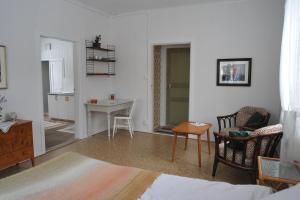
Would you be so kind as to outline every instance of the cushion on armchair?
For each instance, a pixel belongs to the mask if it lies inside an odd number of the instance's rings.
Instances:
[[[229,136],[232,137],[247,137],[249,136],[251,132],[247,131],[229,131]],[[234,148],[238,150],[243,150],[245,146],[243,142],[236,141],[232,141],[227,145],[231,148]]]
[[[229,136],[232,137],[248,137],[249,136],[251,132],[249,131],[229,131]]]
[[[277,124],[275,125],[271,125],[258,129],[253,132],[253,134],[261,135],[265,135],[277,133],[283,132],[283,128],[282,124]]]
[[[229,134],[229,132],[232,131],[238,131],[241,129],[237,127],[228,127],[230,128],[225,128],[221,129],[221,132],[223,132],[227,134],[228,136]]]
[[[253,114],[246,123],[245,126],[248,127],[254,127],[258,124],[264,121],[265,119],[265,115],[264,117],[261,113],[257,112]]]
[[[278,133],[283,132],[283,128],[282,124],[275,124],[277,125],[272,125],[268,126],[258,129],[251,133],[254,135],[266,135]],[[263,153],[266,149],[267,145],[269,141],[269,138],[264,138],[261,143],[260,154],[262,155]]]
[[[257,112],[261,114],[261,115],[265,117],[269,114],[268,113],[264,108],[255,107],[248,106],[241,108],[238,112],[236,119],[236,126],[239,127],[244,127],[250,118]]]

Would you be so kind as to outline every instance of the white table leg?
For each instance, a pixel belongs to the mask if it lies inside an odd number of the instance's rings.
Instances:
[[[110,135],[111,129],[110,131],[110,126],[111,122],[110,124],[111,116],[109,112],[107,114],[108,128],[108,137],[110,140]]]
[[[87,107],[86,109],[86,124],[87,136],[91,135],[89,133],[89,111]]]

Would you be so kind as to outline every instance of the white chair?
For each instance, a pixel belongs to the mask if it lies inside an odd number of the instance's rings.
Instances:
[[[130,108],[128,114],[122,115],[116,115],[114,118],[113,136],[114,137],[116,133],[118,128],[128,128],[131,138],[132,138],[134,133],[133,128],[133,118],[132,120],[133,113],[135,106],[135,100],[133,100],[132,106]]]

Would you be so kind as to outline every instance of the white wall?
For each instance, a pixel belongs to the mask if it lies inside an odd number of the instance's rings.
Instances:
[[[147,27],[147,15],[129,15],[129,16],[111,19],[110,27],[110,39],[116,46],[116,56],[117,60],[116,65],[116,75],[113,79],[112,86],[117,98],[136,98],[136,109],[134,113],[134,126],[135,130],[146,131],[149,124],[148,115],[147,117],[148,109],[147,105],[148,103],[148,85],[147,81],[148,71],[147,62],[148,58]]]
[[[78,124],[78,137],[82,138],[86,136],[86,123],[84,103],[88,98],[106,98],[109,94],[114,92],[119,97],[131,97],[137,99],[137,109],[135,113],[135,129],[142,131],[151,131],[152,117],[152,44],[191,43],[190,120],[209,121],[216,125],[216,115],[228,113],[235,111],[243,105],[253,105],[265,107],[271,112],[273,122],[278,119],[280,107],[278,87],[278,72],[283,15],[283,0],[257,0],[228,3],[206,4],[157,10],[114,17],[109,19],[103,15],[62,0],[29,0],[25,1],[13,0],[1,0],[0,11],[0,43],[7,46],[8,76],[8,90],[0,90],[0,93],[6,95],[8,99],[8,111],[16,111],[20,118],[33,120],[35,155],[43,153],[44,146],[42,142],[44,138],[42,127],[43,115],[40,52],[40,36],[45,36],[69,40],[75,42],[75,68],[76,120]],[[85,55],[84,40],[93,39],[96,34],[102,34],[103,40],[107,40],[116,45],[117,51],[116,77],[85,77]],[[216,87],[216,58],[253,57],[252,86],[248,88]],[[97,117],[91,124],[91,131],[100,131],[106,129],[105,116],[96,113]]]
[[[264,107],[271,112],[271,123],[277,122],[279,116],[280,106],[278,83],[280,51],[283,15],[283,0],[258,0],[223,3],[207,4],[148,11],[148,12],[129,14],[111,18],[110,22],[111,30],[111,39],[117,46],[118,51],[117,76],[113,82],[117,94],[136,97],[140,100],[137,110],[136,129],[143,131],[151,131],[152,117],[152,45],[157,44],[191,43],[190,110],[189,116],[190,120],[212,122],[216,131],[217,126],[216,115],[235,113],[241,106],[250,105]],[[253,57],[252,80],[252,87],[216,87],[216,59],[221,58],[240,58],[243,57]],[[148,76],[148,82],[144,78]],[[141,123],[145,120],[149,123]]]
[[[1,0],[0,5],[0,44],[7,46],[8,78],[8,90],[0,90],[0,93],[6,95],[8,100],[7,104],[8,110],[17,112],[19,118],[33,120],[35,155],[43,153],[44,146],[43,142],[44,138],[42,126],[43,116],[42,86],[41,73],[40,50],[40,36],[48,36],[73,41],[75,44],[75,65],[76,111],[76,120],[78,123],[78,137],[83,138],[86,134],[86,126],[84,103],[88,98],[94,97],[99,98],[106,96],[110,93],[110,79],[103,77],[85,77],[85,54],[84,41],[87,39],[93,39],[95,35],[102,34],[104,41],[107,36],[108,21],[107,17],[93,11],[78,6],[62,0],[29,0],[25,1],[15,0]],[[100,120],[96,120],[91,125],[99,130],[105,130],[106,124]]]

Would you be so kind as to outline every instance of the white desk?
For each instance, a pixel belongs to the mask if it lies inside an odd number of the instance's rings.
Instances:
[[[89,136],[89,124],[90,112],[102,112],[107,114],[108,132],[108,136],[110,139],[111,125],[110,119],[111,121],[111,113],[114,112],[128,109],[132,106],[133,100],[118,99],[113,101],[107,100],[99,100],[97,104],[85,103],[86,107],[87,117],[87,132]]]

